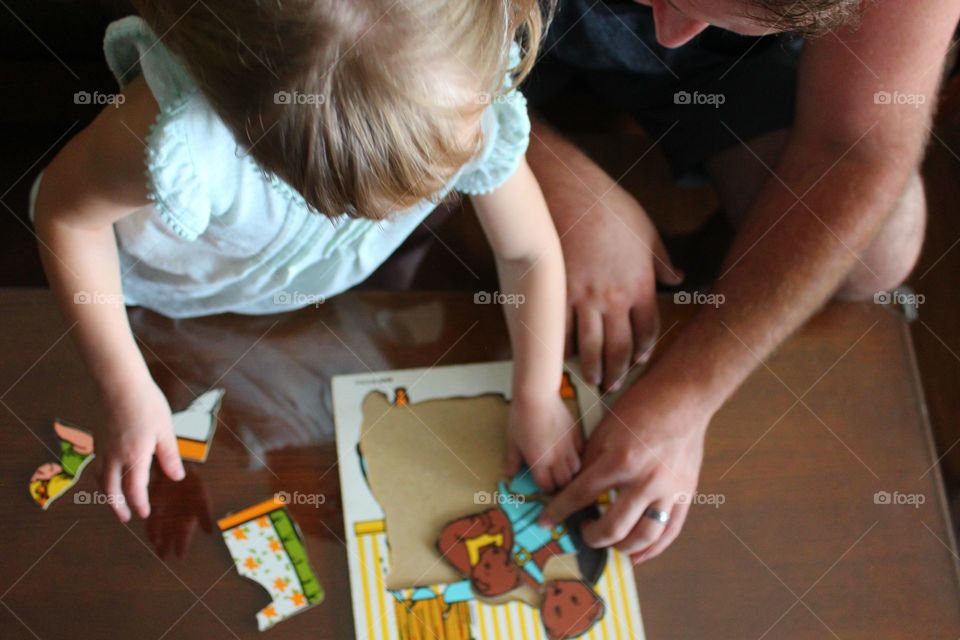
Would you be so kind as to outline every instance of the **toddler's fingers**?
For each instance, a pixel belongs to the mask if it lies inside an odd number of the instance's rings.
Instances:
[[[551,471],[549,463],[545,459],[541,459],[537,462],[535,462],[531,468],[531,472],[537,484],[541,490],[547,493],[553,492],[556,487]]]
[[[149,478],[150,459],[152,456],[147,455],[135,460],[133,464],[124,468],[122,481],[124,493],[130,505],[140,517],[145,519],[149,516],[150,510],[149,500],[147,489]]]
[[[175,481],[179,481],[184,478],[185,472],[178,448],[175,436],[171,430],[166,430],[158,439],[156,450],[156,458],[161,469],[168,478]]]
[[[655,298],[652,289],[649,299],[639,300],[630,313],[633,335],[634,350],[631,360],[631,364],[645,363],[650,357],[655,346],[659,332],[660,322]]]
[[[130,520],[131,515],[126,503],[121,487],[121,470],[119,465],[112,461],[108,460],[103,466],[102,479],[103,488],[108,496],[111,507],[120,521],[125,523]]]
[[[620,389],[630,364],[630,359],[633,348],[632,330],[628,313],[611,310],[603,318],[604,345],[603,364],[604,379],[603,384],[607,392],[614,392]]]
[[[571,478],[575,476],[580,472],[581,466],[581,461],[578,452],[573,452],[567,456],[566,461],[567,467]]]
[[[579,471],[579,459],[584,453],[585,444],[582,431],[578,425],[574,425],[574,448],[577,459],[577,469],[573,472],[575,473]]]
[[[552,465],[551,473],[556,487],[560,488],[567,485],[570,481],[572,476],[566,463],[565,459],[557,459]]]
[[[603,337],[603,326],[602,317],[598,311],[585,307],[580,307],[577,311],[577,343],[581,368],[585,378],[590,384],[599,385],[602,379],[601,370],[601,356]]]

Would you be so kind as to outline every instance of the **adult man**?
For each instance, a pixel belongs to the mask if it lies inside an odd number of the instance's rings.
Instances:
[[[543,523],[557,522],[607,489],[618,489],[617,500],[600,520],[583,527],[584,540],[595,546],[615,545],[639,562],[660,554],[678,535],[690,504],[677,497],[694,492],[702,458],[704,433],[712,416],[761,360],[829,298],[862,299],[900,284],[913,267],[921,247],[926,212],[918,167],[929,132],[943,61],[960,12],[959,0],[872,1],[830,0],[652,0],[641,2],[562,0],[543,67],[577,72],[595,90],[635,113],[661,143],[681,178],[702,170],[715,186],[723,206],[739,229],[712,291],[724,304],[702,307],[600,424],[588,443],[580,475],[546,508]],[[530,157],[562,236],[568,271],[571,323],[586,377],[615,389],[630,364],[648,359],[657,333],[655,280],[676,284],[681,280],[641,205],[559,134],[538,125]],[[736,36],[707,28],[711,25],[746,36],[792,31],[811,36],[795,54],[789,43],[742,39],[725,57],[704,42],[736,43]],[[535,100],[548,81],[530,91]]]

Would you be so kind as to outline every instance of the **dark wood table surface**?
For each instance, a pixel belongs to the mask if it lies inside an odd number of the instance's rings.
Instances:
[[[503,359],[510,355],[498,307],[473,304],[471,294],[350,294],[290,315],[264,317],[225,316],[177,322],[137,309],[131,316],[150,368],[176,411],[211,385],[226,388],[221,423],[207,464],[189,466],[188,479],[179,485],[154,479],[151,489],[154,511],[149,521],[120,525],[105,505],[77,504],[69,494],[43,513],[27,495],[28,478],[38,465],[55,459],[54,416],[93,426],[98,416],[93,389],[48,291],[0,290],[0,395],[4,448],[0,468],[0,639],[257,638],[254,614],[268,601],[262,588],[236,574],[214,520],[284,490],[324,494],[324,504],[291,506],[326,594],[326,602],[266,633],[275,638],[352,638],[353,630],[331,414],[330,379],[335,374]],[[830,306],[761,366],[711,424],[700,489],[703,504],[693,505],[684,533],[664,555],[636,570],[648,639],[706,638],[957,638],[960,634],[960,599],[956,553],[906,327],[897,314],[872,304]],[[661,300],[667,339],[690,310]],[[96,490],[91,468],[73,491]],[[894,496],[888,505],[874,496],[884,490]]]

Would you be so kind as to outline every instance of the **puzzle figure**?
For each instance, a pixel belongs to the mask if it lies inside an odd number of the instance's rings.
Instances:
[[[539,592],[542,621],[550,639],[557,640],[576,637],[586,632],[604,616],[605,604],[586,580],[567,579],[547,581],[544,573],[547,563],[552,557],[578,553],[578,547],[563,524],[549,529],[539,526],[536,521],[544,507],[540,491],[527,470],[523,470],[507,484],[501,481],[497,492],[491,498],[498,506],[477,514],[469,515],[449,523],[440,534],[437,545],[442,557],[468,580],[461,583],[481,597],[492,598],[509,594],[525,584]],[[594,581],[602,573],[605,554],[598,564],[595,553],[587,550],[578,563]]]
[[[311,567],[302,538],[295,523],[281,502],[276,497],[217,521],[224,540],[236,565],[239,574],[258,583],[270,594],[272,602],[256,614],[259,630],[264,631],[277,623],[320,603],[324,598],[324,592]]]
[[[93,448],[93,436],[80,428],[55,419],[54,430],[60,440],[60,462],[44,464],[38,467],[31,477],[29,485],[29,491],[34,500],[45,510],[58,498],[66,493],[78,480],[85,467],[94,459]]]

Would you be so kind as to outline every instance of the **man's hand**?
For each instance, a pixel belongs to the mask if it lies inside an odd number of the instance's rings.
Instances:
[[[567,275],[567,346],[577,345],[583,373],[588,380],[608,390],[617,390],[631,364],[645,361],[657,337],[659,324],[655,295],[657,281],[672,285],[680,284],[683,276],[673,266],[654,225],[641,205],[588,157],[561,136],[536,122],[528,158],[539,181],[561,239]]]
[[[648,384],[646,378],[639,381],[613,408],[588,439],[582,472],[546,506],[540,524],[555,524],[592,503],[605,491],[617,490],[613,502],[600,519],[583,525],[581,532],[586,543],[597,548],[613,546],[630,557],[636,563],[655,557],[677,537],[683,525],[697,481],[703,456],[704,435],[712,413],[689,397],[680,397],[669,389]],[[644,515],[648,508],[668,513],[671,519],[664,525]]]
[[[582,370],[587,380],[611,391],[618,391],[631,365],[647,362],[659,332],[659,316],[656,304],[656,282],[678,285],[683,277],[673,266],[655,227],[642,207],[630,194],[610,181],[611,185],[605,196],[574,226],[561,239],[568,277],[569,322],[567,328],[568,344],[577,343]]]

